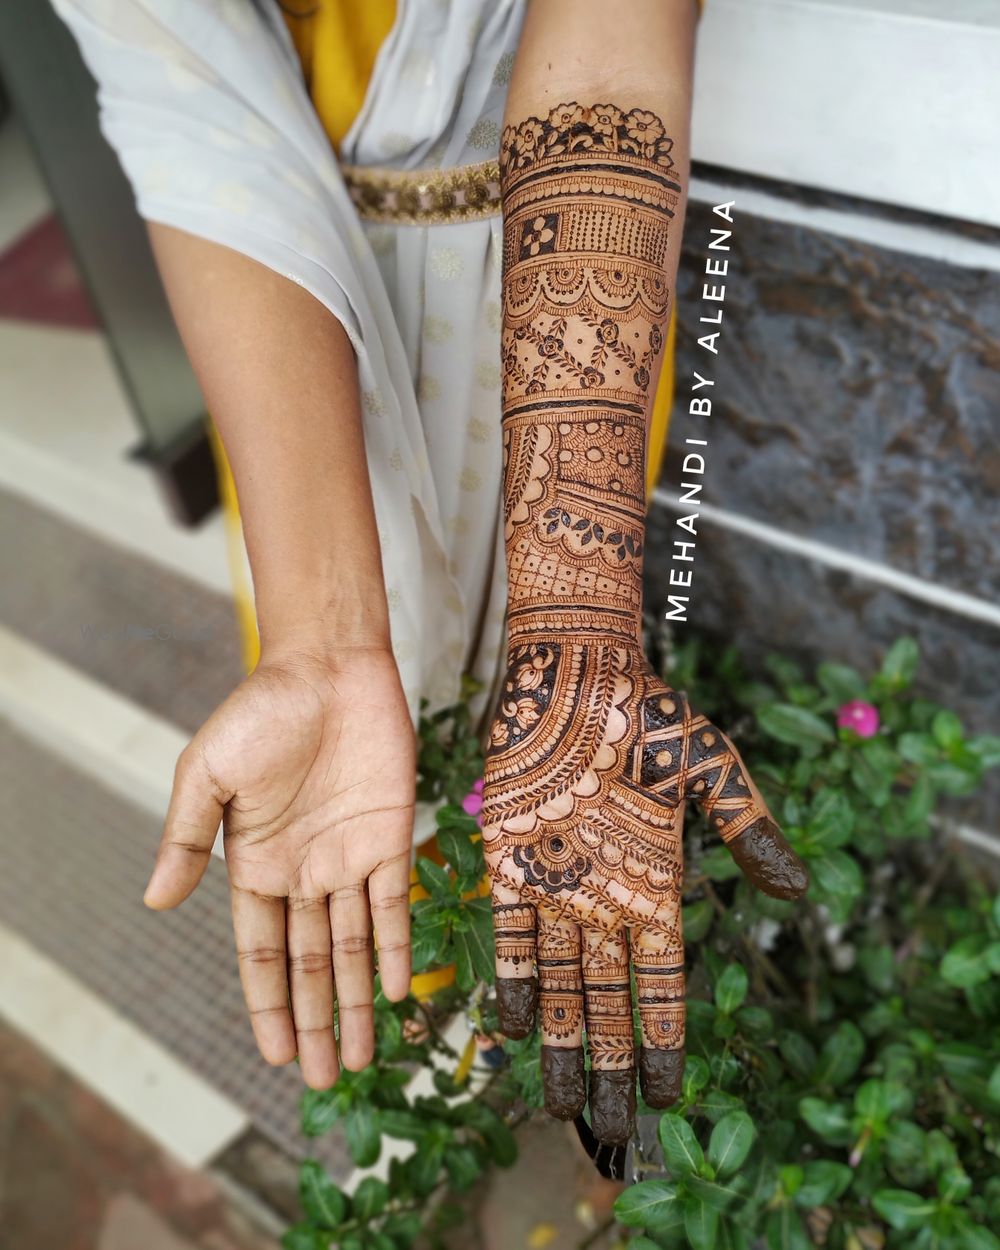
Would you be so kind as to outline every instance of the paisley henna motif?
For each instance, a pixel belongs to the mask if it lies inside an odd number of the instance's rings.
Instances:
[[[687,799],[698,802],[751,877],[771,893],[792,898],[806,887],[804,871],[782,838],[729,739],[651,672],[641,648],[641,582],[645,529],[645,438],[669,299],[665,266],[670,225],[681,194],[664,125],[647,110],[568,104],[504,130],[500,162],[504,218],[504,257],[502,342],[505,533],[508,568],[509,665],[490,734],[484,790],[484,847],[493,883],[500,1026],[513,1037],[530,1032],[540,1002],[546,1105],[555,1116],[573,1117],[584,1105],[583,1030],[591,1058],[589,1100],[594,1132],[603,1141],[625,1141],[633,1129],[636,1066],[630,973],[634,973],[642,1045],[638,1065],[644,1096],[652,1106],[668,1106],[679,1094],[684,1042],[684,954],[680,920],[683,816]]]

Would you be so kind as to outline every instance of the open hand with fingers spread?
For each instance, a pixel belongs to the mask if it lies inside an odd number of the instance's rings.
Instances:
[[[193,891],[202,875],[222,819],[241,977],[258,1047],[268,1062],[281,1065],[299,1056],[304,1081],[316,1088],[328,1088],[339,1072],[333,1005],[338,1000],[341,1062],[351,1070],[365,1066],[373,1056],[373,926],[383,991],[393,1001],[409,991],[409,878],[415,780],[415,738],[393,658],[390,652],[361,648],[318,656],[303,651],[265,660],[213,714],[181,755],[158,860],[145,897],[153,908],[175,907]]]
[[[806,890],[806,871],[781,836],[729,739],[651,672],[641,646],[642,570],[645,536],[647,427],[661,351],[677,244],[670,227],[683,206],[680,168],[663,121],[640,102],[565,104],[504,129],[500,159],[504,231],[502,354],[505,536],[508,572],[509,665],[492,730],[484,773],[483,841],[493,889],[500,1030],[515,1038],[530,1032],[540,1003],[546,1104],[557,1117],[575,1117],[586,1103],[583,1037],[590,1052],[589,1100],[593,1132],[603,1142],[627,1141],[635,1115],[635,1067],[630,976],[634,974],[642,1036],[639,1070],[644,1096],[652,1106],[668,1106],[680,1093],[684,1039],[684,958],[680,920],[683,816],[687,799],[700,803],[751,880],[772,895],[791,899]]]
[[[632,1133],[636,1100],[631,973],[634,977],[642,1038],[638,1067],[643,1096],[652,1107],[667,1107],[679,1096],[684,1059],[684,951],[681,927],[682,843],[685,803],[692,799],[702,807],[751,881],[771,896],[794,899],[808,886],[803,866],[785,842],[729,739],[653,674],[638,648],[561,638],[514,647],[486,761],[483,819],[484,847],[493,885],[500,1030],[517,1039],[531,1032],[540,1005],[546,1108],[561,1119],[577,1116],[587,1103],[583,1041],[585,1027],[591,1066],[589,1097],[592,1126],[599,1141],[622,1142]]]

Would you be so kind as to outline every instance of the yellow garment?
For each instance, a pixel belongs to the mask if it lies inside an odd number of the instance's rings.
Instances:
[[[330,140],[337,151],[362,106],[378,51],[395,22],[397,0],[286,0],[283,9],[286,24],[299,57],[312,102]]]
[[[397,0],[285,0],[283,8],[286,24],[298,54],[313,104],[333,146],[336,151],[362,107],[378,51],[395,22]],[[234,589],[242,636],[244,660],[249,673],[259,660],[259,643],[254,608],[241,551],[242,535],[235,485],[222,444],[213,431],[212,443],[216,459],[233,569]],[[674,389],[674,354],[676,315],[672,308],[667,334],[663,363],[652,410],[647,467],[647,490],[650,495],[659,477],[665,450]]]

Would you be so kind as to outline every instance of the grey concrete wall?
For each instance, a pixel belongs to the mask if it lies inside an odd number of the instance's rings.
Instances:
[[[696,345],[711,207],[690,204],[679,284],[678,388],[661,490],[676,496],[686,436],[708,437],[702,501],[777,529],[796,545],[804,538],[877,564],[870,575],[845,572],[703,519],[700,526],[689,609],[690,626],[736,641],[753,667],[769,649],[785,650],[807,661],[826,658],[872,668],[894,637],[912,633],[922,645],[920,685],[925,693],[957,711],[972,731],[1000,733],[1000,627],[971,617],[952,591],[996,607],[1000,599],[1000,276],[740,212],[738,188],[720,353],[712,359]],[[666,601],[674,516],[663,507],[653,507],[648,545],[648,606],[658,610]],[[713,365],[715,409],[709,419],[687,413],[691,369]],[[964,814],[984,828],[996,829],[1000,786],[995,782]],[[880,569],[907,573],[945,605],[934,606],[882,583]],[[1000,246],[997,236],[979,232],[976,240]]]

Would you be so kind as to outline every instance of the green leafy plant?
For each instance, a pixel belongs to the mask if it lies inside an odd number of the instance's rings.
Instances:
[[[795,905],[753,892],[695,812],[689,818],[684,922],[689,948],[688,1054],[680,1103],[654,1119],[656,1144],[635,1153],[636,1180],[615,1203],[619,1233],[632,1250],[767,1246],[769,1250],[1000,1250],[1000,1033],[1000,898],[992,897],[980,866],[968,866],[933,820],[942,796],[971,794],[1000,758],[1000,738],[968,736],[954,714],[910,693],[918,656],[912,640],[899,640],[870,680],[844,665],[820,664],[812,680],[788,658],[772,657],[764,680],[747,678],[733,650],[719,653],[698,639],[674,649],[667,637],[653,647],[666,677],[735,735],[772,809],[812,872],[809,896]],[[506,1046],[507,1066],[472,1088],[461,1059],[440,1033],[443,1020],[460,1010],[483,1032],[495,1028],[487,988],[492,978],[491,932],[476,821],[461,806],[483,764],[464,703],[421,721],[419,796],[436,804],[437,846],[444,864],[422,857],[416,869],[426,896],[412,905],[415,969],[454,965],[455,980],[429,1003],[377,1001],[378,1052],[375,1065],[303,1100],[304,1129],[314,1135],[339,1125],[355,1164],[369,1166],[393,1139],[411,1144],[412,1154],[389,1165],[388,1183],[368,1177],[348,1196],[312,1161],[302,1171],[303,1220],[284,1238],[287,1250],[385,1250],[445,1244],[449,1225],[462,1217],[462,1197],[490,1167],[514,1161],[516,1125],[541,1103],[537,1037]],[[407,1089],[415,1067],[434,1067],[434,1095],[412,1096]]]

